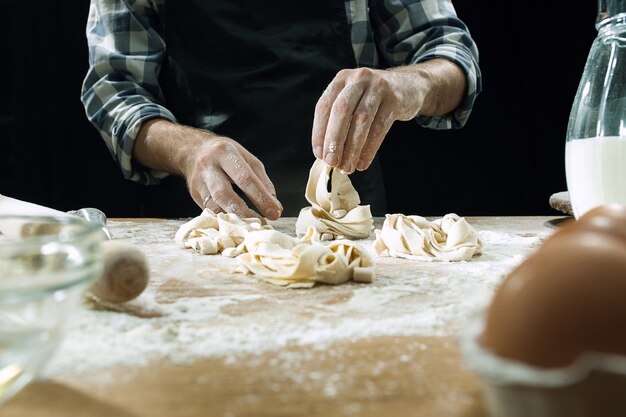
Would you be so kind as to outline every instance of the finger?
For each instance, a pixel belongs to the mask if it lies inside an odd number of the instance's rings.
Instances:
[[[316,158],[321,159],[323,158],[323,153],[324,139],[328,122],[330,115],[332,106],[337,96],[344,86],[345,84],[341,78],[335,78],[327,87],[318,101],[315,108],[314,118],[312,132],[312,144],[313,152]]]
[[[271,195],[275,197],[277,196],[276,190],[274,185],[267,174],[263,163],[251,153],[245,149],[246,148],[241,147],[241,151],[244,157],[249,165]],[[282,210],[282,204],[281,206],[281,212]]]
[[[202,209],[204,209],[204,202],[206,197],[209,193],[208,189],[204,180],[201,180],[186,184],[190,195],[196,204]]]
[[[342,161],[339,164],[339,168],[350,175],[356,168],[358,161],[379,107],[382,101],[382,95],[374,93],[371,89],[368,89],[363,96],[353,114],[345,142]]]
[[[246,158],[251,168],[261,182],[269,193],[274,197],[275,201],[278,205],[279,218],[282,213],[284,209],[282,203],[278,199],[275,187],[267,174],[264,166],[262,162],[258,159],[248,152],[250,158]]]
[[[345,141],[352,116],[363,94],[363,86],[359,83],[354,82],[346,84],[335,100],[332,106],[324,139],[324,160],[331,166],[336,166],[342,159],[343,150]]]
[[[243,156],[242,154],[230,153],[220,159],[221,165],[224,171],[230,178],[246,195],[254,205],[264,216],[272,220],[278,220],[282,207],[278,201],[265,186],[257,176]]]
[[[205,186],[206,190],[205,197],[204,197],[202,205],[203,205],[203,209],[207,209],[211,210],[215,214],[223,212],[223,209],[217,205],[210,193],[208,189],[209,188]]]
[[[247,218],[254,217],[263,220],[261,215],[248,207],[244,201],[234,190],[231,184],[230,179],[224,171],[213,170],[205,173],[205,179],[210,193],[215,204],[228,213],[233,213],[242,218]]]
[[[370,166],[383,141],[391,126],[395,120],[393,111],[390,106],[386,105],[383,103],[378,110],[371,126],[366,140],[355,168],[359,171],[364,171]]]
[[[211,195],[207,186],[207,181],[203,178],[187,185],[189,192],[191,196],[194,201],[201,209],[208,208],[217,214],[223,211],[215,202],[212,198],[205,204],[207,197]]]
[[[284,209],[283,206],[277,196],[276,190],[273,184],[269,178],[266,172],[263,164],[257,159],[250,161],[250,166],[257,177],[261,182],[269,193],[275,200],[278,206],[278,216],[275,220],[281,215]]]
[[[212,200],[204,207],[210,210],[214,213],[216,214],[224,212],[224,210],[219,206],[217,204],[214,200]]]

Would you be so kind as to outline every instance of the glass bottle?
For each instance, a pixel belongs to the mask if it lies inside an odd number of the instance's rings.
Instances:
[[[608,203],[626,204],[626,0],[599,0],[596,24],[597,36],[592,45],[587,59],[570,114],[566,137],[565,162],[567,186],[574,215],[577,219],[593,207]]]

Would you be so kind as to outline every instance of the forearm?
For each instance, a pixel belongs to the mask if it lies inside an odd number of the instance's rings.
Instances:
[[[165,119],[156,118],[144,122],[138,133],[133,149],[132,154],[134,161],[147,168],[166,172],[177,175],[183,175],[189,163],[188,159],[194,155],[196,150],[212,136],[216,136],[209,132],[174,123]]]
[[[415,110],[416,115],[431,116],[443,116],[453,111],[459,106],[466,94],[467,83],[465,75],[461,69],[451,61],[444,59],[433,59],[417,64],[399,67],[390,69],[390,71],[408,75],[413,83],[412,87],[407,88],[407,94],[418,94],[417,91],[424,95],[419,108]]]

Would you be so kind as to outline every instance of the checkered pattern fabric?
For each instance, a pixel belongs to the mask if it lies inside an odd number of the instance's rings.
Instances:
[[[160,67],[167,50],[160,29],[160,16],[164,0],[92,0],[86,30],[89,51],[89,69],[83,83],[81,97],[88,119],[98,129],[114,159],[118,162],[125,178],[145,184],[156,184],[168,174],[146,169],[132,162],[131,151],[142,122],[158,117],[176,122],[175,116],[162,104],[165,100],[158,82]],[[481,89],[481,76],[478,64],[478,50],[464,22],[459,19],[450,0],[344,0],[356,62],[359,67],[384,68],[423,62],[435,58],[446,58],[456,63],[466,74],[468,89],[462,104],[452,113],[441,117],[416,116],[416,122],[425,127],[435,129],[461,128],[469,118],[474,102]]]

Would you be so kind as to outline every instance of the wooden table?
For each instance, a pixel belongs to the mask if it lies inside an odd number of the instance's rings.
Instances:
[[[0,408],[1,417],[109,416],[126,417],[217,416],[448,416],[471,417],[485,416],[479,379],[465,365],[458,344],[458,335],[468,314],[487,303],[501,279],[556,229],[564,217],[467,217],[468,222],[480,232],[485,245],[482,255],[462,263],[422,262],[376,257],[376,281],[371,284],[348,283],[338,286],[319,286],[304,290],[284,289],[235,272],[237,261],[220,256],[205,256],[176,246],[173,235],[184,220],[142,219],[110,219],[109,224],[114,238],[130,240],[140,246],[149,259],[153,279],[148,289],[123,312],[95,311],[84,307],[41,380],[34,382]],[[293,235],[295,219],[290,218],[271,223],[275,228]],[[369,251],[373,238],[359,242]],[[375,228],[380,228],[383,219],[375,219]]]

